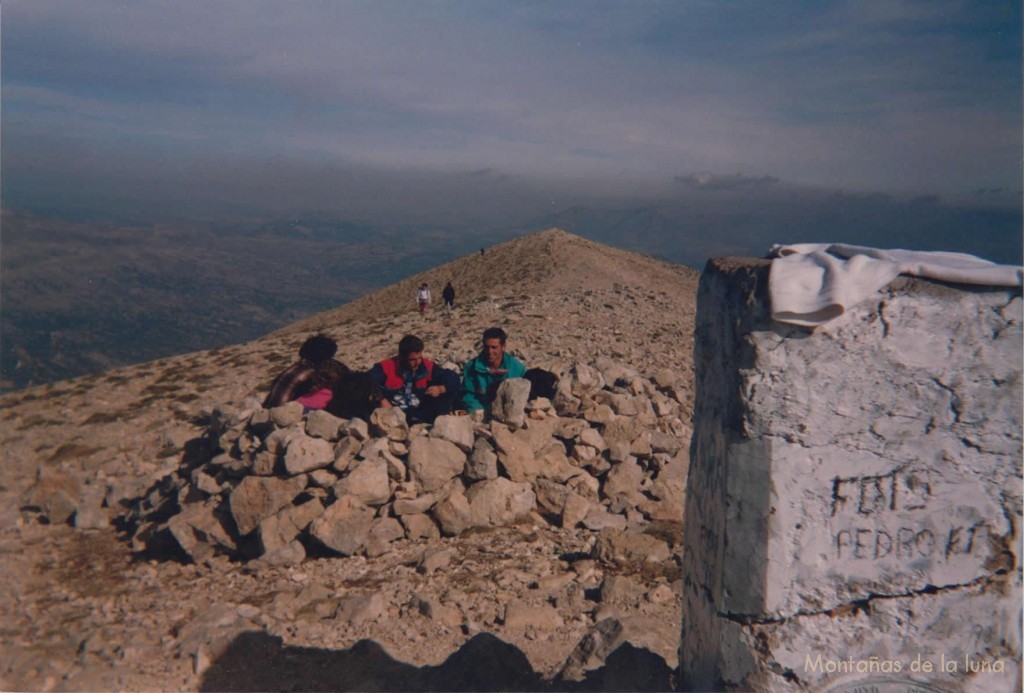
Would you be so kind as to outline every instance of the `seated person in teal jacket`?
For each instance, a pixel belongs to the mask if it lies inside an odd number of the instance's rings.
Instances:
[[[526,368],[522,362],[505,352],[507,335],[501,328],[491,327],[483,331],[483,346],[480,354],[465,364],[463,375],[462,402],[468,413],[489,409],[494,398],[498,383],[507,378],[522,378],[526,372]]]

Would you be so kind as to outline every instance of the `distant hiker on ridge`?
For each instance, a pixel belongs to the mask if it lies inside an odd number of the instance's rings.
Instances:
[[[450,311],[454,307],[455,295],[455,291],[450,281],[446,283],[446,284],[443,290],[442,295],[446,309]]]
[[[426,313],[427,308],[431,301],[431,293],[428,287],[427,283],[423,282],[420,286],[417,293],[417,300],[420,314],[422,315]]]
[[[331,361],[338,365],[327,367],[343,374],[349,370],[343,363],[332,360],[338,348],[336,341],[323,334],[318,334],[307,339],[299,349],[300,360],[292,365],[277,376],[271,384],[270,390],[263,403],[264,408],[277,407],[304,396],[314,394],[314,388],[319,389],[331,386],[322,384],[329,377],[329,370],[323,370]]]
[[[424,346],[422,340],[413,335],[406,335],[399,342],[397,356],[379,362],[369,372],[370,376],[380,387],[383,393],[379,403],[380,407],[398,407],[404,410],[408,423],[424,422],[432,423],[437,416],[450,413],[460,386],[458,373],[438,366],[423,356]]]
[[[466,363],[464,367],[463,379],[462,402],[467,412],[472,413],[489,408],[493,400],[497,385],[506,378],[523,378],[526,372],[526,368],[523,363],[513,356],[505,352],[507,335],[500,327],[491,327],[484,330],[482,337],[482,349],[479,355]]]

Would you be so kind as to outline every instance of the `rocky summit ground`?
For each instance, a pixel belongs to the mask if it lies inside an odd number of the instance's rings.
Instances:
[[[633,373],[635,390],[655,397],[659,424],[683,441],[692,411],[692,340],[697,272],[550,229],[477,252],[246,344],[193,353],[7,394],[0,401],[0,449],[4,473],[0,486],[0,690],[524,690],[661,689],[671,685],[680,625],[680,506],[676,517],[644,518],[634,509],[622,515],[668,547],[669,555],[643,562],[616,561],[598,549],[608,533],[579,524],[567,528],[535,511],[506,526],[471,529],[455,536],[392,540],[385,550],[344,556],[327,550],[296,563],[259,567],[215,553],[203,558],[134,553],[126,513],[162,479],[175,476],[209,433],[211,419],[252,408],[307,336],[321,330],[339,341],[339,358],[353,368],[366,368],[392,352],[404,333],[422,337],[428,356],[441,363],[461,364],[476,353],[482,328],[499,324],[510,334],[509,349],[530,365],[564,373],[579,364],[610,374]],[[436,299],[426,317],[415,311],[415,287],[425,280]],[[441,309],[440,290],[449,279],[457,289],[456,310]]]

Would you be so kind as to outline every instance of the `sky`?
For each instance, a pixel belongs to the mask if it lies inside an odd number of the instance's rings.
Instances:
[[[511,207],[522,197],[563,190],[604,194],[664,194],[687,189],[742,189],[778,185],[1020,201],[1022,182],[1021,2],[1017,1],[889,0],[826,1],[690,0],[437,1],[251,0],[5,0],[0,11],[0,54],[3,202],[6,207],[44,192],[71,199],[99,191],[127,198],[165,197],[172,205],[213,198],[244,206],[274,200],[310,206],[364,202],[412,208],[434,201],[479,200],[502,188]]]

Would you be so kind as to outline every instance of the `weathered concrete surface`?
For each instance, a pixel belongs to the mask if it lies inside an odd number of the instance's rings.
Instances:
[[[702,277],[698,295],[695,365],[698,374],[690,474],[687,488],[684,559],[684,614],[681,666],[685,684],[702,690],[730,687],[759,690],[829,687],[837,682],[898,674],[943,687],[1011,689],[1018,679],[1020,654],[1021,384],[1021,300],[1019,290],[962,287],[900,277],[878,297],[813,332],[770,321],[766,261],[711,260]],[[959,661],[957,673],[909,671],[916,658]],[[986,672],[974,672],[965,659],[991,664]]]

